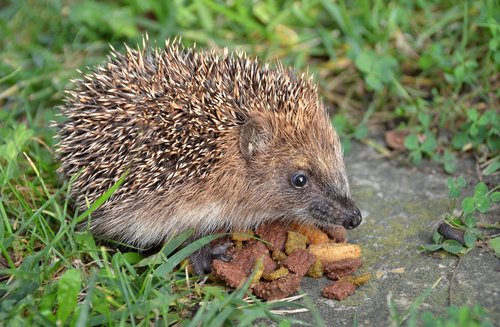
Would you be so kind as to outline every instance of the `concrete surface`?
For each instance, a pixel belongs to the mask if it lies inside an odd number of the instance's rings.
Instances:
[[[400,313],[408,308],[414,300],[441,277],[441,281],[422,305],[421,310],[431,310],[436,314],[442,314],[449,305],[480,304],[486,308],[492,321],[500,322],[500,263],[490,250],[477,248],[461,258],[450,255],[434,255],[417,251],[420,244],[431,243],[432,232],[448,209],[449,203],[448,199],[447,176],[438,168],[427,167],[421,168],[401,167],[393,162],[383,159],[369,147],[356,144],[345,161],[353,179],[353,193],[363,214],[363,224],[349,233],[349,243],[359,243],[363,249],[364,266],[359,273],[370,272],[374,278],[344,301],[327,300],[321,296],[322,287],[330,281],[326,279],[317,280],[305,278],[301,288],[311,296],[328,326],[352,326],[356,314],[359,326],[389,326],[387,296],[391,293]],[[470,184],[475,183],[474,170],[470,163],[464,162],[461,166],[461,170]],[[480,218],[492,221],[500,217],[498,207],[486,217]],[[295,314],[296,318],[311,321],[310,314]]]

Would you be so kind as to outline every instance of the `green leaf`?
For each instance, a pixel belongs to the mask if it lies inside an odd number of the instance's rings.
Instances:
[[[337,131],[341,134],[347,134],[352,127],[350,122],[346,116],[342,114],[336,114],[331,121],[331,122],[335,127]]]
[[[404,144],[407,149],[411,150],[415,150],[419,148],[419,142],[418,138],[416,134],[411,134],[407,136],[406,136],[404,140]]]
[[[6,168],[2,175],[4,174],[7,179],[13,178],[19,174],[18,156],[24,149],[26,145],[32,137],[33,133],[32,129],[27,129],[25,124],[20,124],[15,127],[15,130],[11,131],[10,129],[5,128],[8,132],[9,137],[5,138],[5,144],[2,144],[4,141],[3,135],[0,135],[0,159],[5,159],[6,163],[7,163]],[[0,169],[3,168],[1,165]]]
[[[474,247],[477,240],[477,236],[473,233],[469,231],[465,231],[464,236],[464,240],[465,246],[469,248],[473,248]]]
[[[422,70],[426,70],[432,67],[434,63],[434,62],[431,56],[427,55],[425,53],[419,58],[418,63],[418,64]]]
[[[459,132],[453,136],[451,143],[453,147],[454,148],[458,150],[462,149],[470,140],[467,134]]]
[[[365,73],[369,73],[372,69],[375,56],[375,54],[371,51],[363,51],[356,57],[355,62],[356,67]]]
[[[490,164],[483,170],[483,174],[486,175],[490,175],[499,170],[500,168],[500,160],[495,160]]]
[[[442,245],[443,249],[446,251],[457,255],[463,253],[465,250],[465,248],[458,242],[454,240],[445,240]]]
[[[466,187],[467,183],[465,179],[461,176],[460,175],[457,179],[457,185],[461,188],[462,188]]]
[[[352,148],[352,144],[351,140],[347,137],[343,137],[342,139],[341,137],[342,148],[345,155],[349,154]]]
[[[368,129],[366,125],[359,125],[356,129],[354,135],[355,138],[359,140],[361,140],[365,139],[368,135]]]
[[[451,174],[456,171],[457,167],[456,163],[454,162],[445,162],[444,167],[445,172]]]
[[[413,164],[416,165],[420,165],[420,164],[422,160],[422,152],[419,151],[419,150],[415,150],[410,153],[410,158]]]
[[[472,228],[476,226],[476,220],[474,216],[475,215],[470,214],[466,214],[464,220],[465,225],[469,228]]]
[[[497,237],[493,238],[488,241],[490,248],[492,248],[494,250],[495,254],[499,259],[500,257],[500,237]]]
[[[491,38],[488,43],[488,47],[491,52],[493,53],[497,53],[500,51],[497,51],[499,47],[500,43],[500,39],[496,38]]]
[[[459,218],[452,216],[453,217],[448,217],[446,220],[450,225],[454,227],[458,227],[459,228],[464,226],[464,223]]]
[[[57,316],[58,321],[59,321],[58,325],[64,325],[64,323],[75,309],[77,305],[77,301],[82,281],[80,272],[75,269],[69,269],[62,275],[58,282],[57,299],[58,303]]]
[[[457,66],[456,66],[453,72],[457,80],[462,81],[464,79],[465,71],[465,66],[463,65],[459,65]]]
[[[486,184],[483,182],[481,182],[477,184],[474,191],[474,197],[479,196],[484,196],[488,192],[488,188]]]
[[[479,129],[476,124],[472,124],[469,129],[469,134],[474,137],[475,136],[479,133]]]
[[[281,320],[278,325],[278,327],[289,327],[291,326],[291,322],[287,320]]]
[[[82,247],[82,249],[89,251],[97,251],[97,246],[95,242],[95,240],[92,234],[87,230],[83,232],[77,232],[73,234],[74,237],[76,242]]]
[[[451,177],[448,177],[447,183],[448,182],[449,193],[449,197],[452,198],[458,198],[460,195],[460,191],[458,186],[455,182]]]
[[[425,244],[427,245],[422,245],[418,248],[422,251],[429,251],[433,252],[438,250],[442,248],[443,246],[443,244]]]
[[[477,122],[478,125],[482,126],[486,125],[490,122],[489,119],[488,115],[482,115]]]
[[[380,80],[386,84],[392,82],[395,77],[396,72],[398,67],[398,61],[390,55],[386,54],[375,61],[375,66],[377,75]]]
[[[492,193],[490,197],[491,201],[496,202],[500,201],[500,192],[498,191],[496,191]]]
[[[430,125],[431,121],[431,116],[425,113],[421,112],[418,115],[418,119],[423,127],[425,128],[423,129],[428,129]]]
[[[469,109],[467,112],[467,115],[469,119],[470,120],[475,122],[478,119],[479,115],[476,109],[474,107],[473,109]]]
[[[122,8],[101,2],[88,1],[89,2],[77,2],[70,12],[70,19],[82,22],[87,26],[97,29],[112,32],[119,36],[125,36],[130,38],[136,36],[138,32],[137,22],[131,8],[127,7]]]
[[[425,133],[426,139],[425,137],[425,141],[422,144],[421,149],[425,152],[430,155],[434,153],[434,152],[437,147],[437,142],[434,136],[430,133]]]
[[[369,87],[373,90],[375,91],[379,91],[382,90],[383,86],[382,82],[381,82],[380,78],[373,74],[368,74],[366,77],[366,82]]]
[[[493,135],[492,137],[488,137],[486,140],[486,143],[491,153],[500,153],[500,143],[498,140],[498,136],[494,137]],[[499,90],[499,99],[500,97],[500,88]],[[490,133],[492,132],[490,129]]]
[[[446,150],[445,151],[445,152],[442,158],[442,159],[444,163],[444,168],[446,172],[451,174],[452,173],[456,170],[457,166],[457,162],[456,158],[450,151]]]
[[[132,265],[134,265],[144,259],[144,257],[140,254],[136,252],[127,252],[122,254],[122,256],[125,261]]]
[[[433,327],[438,326],[440,326],[436,323],[437,319],[430,311],[426,311],[422,313],[420,317],[422,321],[423,324],[421,325],[424,327],[428,327],[433,326]]]
[[[40,302],[38,308],[39,313],[49,320],[55,325],[56,321],[56,317],[53,313],[53,308],[55,307],[56,295],[55,289],[52,289],[52,287],[49,288],[45,288]]]
[[[466,214],[474,212],[475,208],[474,203],[474,198],[470,197],[467,197],[463,200],[462,205],[462,209]]]
[[[454,178],[448,177],[447,181],[448,187],[450,191],[453,189],[457,190],[457,186],[454,180],[452,179]]]
[[[258,2],[260,3],[255,3],[255,4],[252,9],[252,13],[261,21],[264,23],[268,24],[269,22],[275,14],[271,9],[273,8],[269,6],[262,2]]]
[[[475,205],[478,210],[482,213],[486,213],[489,210],[491,202],[489,198],[486,196],[478,196],[480,197],[475,197]]]
[[[434,232],[432,238],[434,243],[437,244],[442,243],[443,239],[443,237],[437,230],[435,231]]]

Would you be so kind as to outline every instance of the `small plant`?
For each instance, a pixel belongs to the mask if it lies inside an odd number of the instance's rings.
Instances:
[[[439,145],[435,134],[432,129],[432,116],[428,113],[424,111],[420,111],[417,116],[418,121],[414,132],[408,135],[404,141],[404,145],[410,152],[409,156],[413,164],[419,165],[424,157],[428,158],[443,165],[444,170],[448,173],[452,173],[456,171],[457,165],[456,155],[451,151],[467,151],[472,150],[476,153],[480,154],[478,158],[479,163],[487,162],[489,159],[494,161],[483,170],[483,174],[490,174],[500,166],[499,155],[494,155],[500,152],[500,133],[499,129],[494,127],[500,125],[500,115],[493,110],[487,110],[481,113],[474,108],[466,110],[466,120],[452,137],[450,143],[444,142],[440,140]]]
[[[448,307],[445,315],[441,317],[436,317],[432,312],[428,311],[425,312],[420,315],[423,327],[444,327],[448,326],[465,327],[482,327],[493,326],[492,322],[485,318],[488,312],[481,306],[477,305],[473,307],[463,306],[452,306]]]
[[[448,307],[445,315],[437,318],[432,312],[428,311],[423,312],[420,316],[423,327],[444,327],[448,326],[465,327],[482,327],[493,326],[492,322],[485,318],[488,312],[480,305],[473,306],[475,307],[461,306],[460,307],[454,306]]]
[[[488,225],[478,223],[476,217],[477,213],[488,213],[492,203],[500,201],[500,184],[491,189],[483,182],[476,183],[473,194],[464,198],[461,204],[461,210],[458,216],[454,215],[457,200],[462,194],[463,189],[468,185],[463,177],[459,177],[456,179],[448,178],[449,196],[451,200],[451,213],[447,216],[434,233],[432,238],[435,244],[422,245],[419,249],[430,251],[444,250],[455,255],[462,255],[474,248],[478,239],[483,240],[487,238],[480,228],[500,228],[500,224]],[[500,237],[490,237],[490,245],[494,250],[497,256],[500,254],[498,247],[500,241]]]
[[[430,114],[420,111],[417,116],[418,120],[418,124],[416,128],[416,132],[408,135],[404,140],[404,145],[410,152],[409,156],[413,164],[418,165],[421,163],[424,156],[431,158],[439,159],[436,153],[436,150],[438,146],[437,140],[434,134],[431,130],[431,124],[432,118]],[[450,172],[454,170],[454,166]]]
[[[448,173],[453,173],[457,167],[457,161],[455,155],[449,150],[445,148],[441,155],[438,150],[438,141],[431,129],[431,125],[432,117],[424,112],[420,112],[417,117],[418,117],[419,125],[416,130],[420,132],[419,134],[410,134],[405,139],[405,145],[410,151],[410,158],[414,164],[419,165],[421,162],[423,156],[427,156],[432,160],[443,165],[444,170]]]
[[[376,91],[381,91],[384,86],[389,86],[396,81],[396,77],[398,72],[398,63],[396,59],[389,54],[379,55],[375,52],[370,50],[363,51],[356,57],[355,62],[356,67],[365,74],[365,81],[370,89]]]
[[[453,137],[451,141],[452,147],[457,150],[462,150],[472,149],[483,154],[483,157],[487,158],[496,153],[496,162],[498,162],[500,147],[500,130],[497,128],[500,123],[500,115],[492,109],[480,113],[474,108],[467,111],[467,121],[463,124],[458,132]]]

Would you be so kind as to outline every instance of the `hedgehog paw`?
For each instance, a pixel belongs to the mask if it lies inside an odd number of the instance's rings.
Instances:
[[[208,274],[212,272],[212,261],[217,259],[219,260],[228,261],[231,259],[231,255],[228,253],[228,249],[234,244],[230,242],[225,243],[221,243],[214,245],[207,245],[203,247],[199,250],[191,255],[190,258],[195,275],[202,276]]]

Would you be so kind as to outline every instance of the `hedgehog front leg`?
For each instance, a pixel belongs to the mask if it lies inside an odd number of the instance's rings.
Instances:
[[[227,242],[223,243],[219,242],[213,245],[211,244],[206,245],[190,256],[190,260],[192,265],[193,271],[197,276],[202,276],[208,274],[212,272],[212,262],[217,259],[219,260],[228,261],[231,259],[231,255],[228,253],[228,249],[233,246],[233,242]]]

